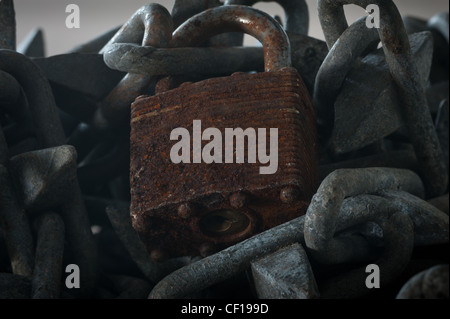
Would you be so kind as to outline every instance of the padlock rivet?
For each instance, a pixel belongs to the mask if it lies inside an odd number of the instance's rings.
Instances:
[[[184,219],[187,219],[191,217],[193,212],[193,210],[192,205],[191,205],[188,203],[183,203],[185,204],[181,204],[178,208],[178,216]]]
[[[232,194],[229,199],[230,199],[230,204],[233,208],[238,209],[243,208],[247,203],[247,197],[244,193],[240,192],[235,192],[237,193]]]
[[[296,200],[298,199],[299,194],[297,189],[293,187],[286,187],[282,189],[280,193],[280,198],[283,203],[288,204],[292,203]]]

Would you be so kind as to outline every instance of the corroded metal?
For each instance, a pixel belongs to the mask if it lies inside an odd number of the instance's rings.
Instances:
[[[228,78],[211,79],[191,84],[147,98],[139,97],[132,106],[131,135],[131,185],[133,225],[150,251],[161,250],[167,255],[190,254],[209,254],[304,213],[317,184],[317,175],[315,143],[315,116],[308,92],[295,69],[287,68],[291,63],[289,45],[285,31],[268,16],[250,7],[225,6],[207,11],[190,19],[174,33],[172,46],[183,46],[199,44],[209,36],[222,32],[239,30],[257,37],[265,44],[266,72],[251,75],[236,74]],[[260,175],[258,164],[172,164],[169,157],[171,145],[167,142],[173,129],[179,127],[192,128],[192,120],[201,120],[204,127],[215,127],[223,131],[227,128],[267,127],[279,129],[279,171],[273,175]],[[239,190],[247,196],[246,205],[238,209],[228,198]],[[189,209],[178,208],[188,202]],[[286,192],[286,201],[280,195],[282,191]]]
[[[316,79],[314,93],[314,104],[317,110],[317,114],[322,135],[328,133],[333,129],[334,104],[348,73],[353,67],[356,61],[367,48],[380,41],[376,29],[368,29],[365,24],[365,18],[361,18],[344,31],[339,40],[334,44],[320,68]]]
[[[339,170],[332,174],[322,184],[309,207],[305,223],[305,239],[306,245],[315,259],[325,264],[336,264],[344,262],[369,260],[374,257],[371,245],[379,235],[378,228],[373,229],[368,233],[363,231],[364,236],[357,232],[349,235],[329,235],[347,229],[354,228],[369,222],[382,225],[397,212],[407,215],[414,225],[414,232],[413,245],[418,246],[426,246],[447,243],[449,239],[448,227],[449,223],[448,215],[418,197],[403,191],[396,191],[397,187],[420,195],[423,191],[417,176],[411,173],[400,178],[401,170],[382,169],[366,169],[364,170]],[[378,174],[378,180],[376,184],[368,185],[375,180],[373,178],[370,183],[362,182],[361,178],[367,181],[370,174]],[[342,190],[334,192],[340,185],[345,185]],[[364,191],[371,195],[363,195]]]
[[[316,177],[314,150],[314,113],[308,101],[306,90],[301,84],[296,71],[287,69],[279,71],[252,75],[236,75],[227,79],[211,79],[163,93],[149,99],[138,99],[132,106],[131,158],[132,212],[134,226],[150,250],[162,245],[170,251],[186,254],[195,254],[196,248],[204,242],[217,244],[217,250],[224,244],[234,242],[265,228],[274,226],[281,221],[286,221],[303,213],[315,189]],[[167,142],[172,129],[179,127],[192,127],[192,119],[199,119],[205,127],[215,127],[221,130],[231,127],[278,127],[280,140],[279,153],[279,172],[274,175],[259,175],[259,166],[255,164],[242,165],[238,164],[172,164],[169,159],[171,144]],[[251,227],[242,232],[228,238],[215,238],[202,233],[197,223],[206,213],[221,209],[234,209],[227,200],[228,196],[239,190],[247,192],[251,200],[242,211],[251,222]],[[279,197],[280,191],[287,186],[298,188],[299,196],[289,204],[282,203]],[[189,220],[177,218],[177,207],[186,202],[191,202],[196,211]],[[273,87],[274,82],[283,84],[283,98],[272,98],[280,89],[280,85]],[[233,95],[233,107],[224,105],[222,101]],[[165,121],[172,124],[168,127],[160,121],[159,114],[164,114]],[[210,93],[220,86],[222,94],[217,93],[212,97]],[[208,100],[208,107],[198,105],[203,100]],[[271,99],[276,108],[262,101]],[[294,155],[290,155],[291,148],[300,150]],[[191,240],[178,242],[186,235]],[[182,109],[170,109],[177,105],[183,105]],[[298,163],[299,167],[291,167],[290,163]],[[173,237],[175,229],[180,235]],[[261,222],[263,228],[255,228]],[[236,119],[237,109],[241,115]],[[251,84],[257,82],[257,87]],[[298,116],[298,111],[304,116]],[[153,189],[159,192],[148,191]]]
[[[149,46],[164,47],[168,45],[172,37],[173,25],[172,19],[169,12],[163,6],[156,4],[150,4],[139,9],[121,28],[117,33],[105,46],[99,53],[103,54],[108,51],[111,45],[118,43],[134,44],[136,46]],[[127,74],[121,81],[102,101],[92,120],[92,124],[96,130],[101,130],[110,128],[115,124],[123,122],[129,113],[129,107],[135,98],[145,93],[157,78],[151,75],[145,75]]]
[[[385,206],[402,212],[410,217],[414,225],[414,246],[428,246],[449,243],[449,218],[447,214],[424,200],[406,192],[391,190],[386,190],[379,193],[383,198],[390,200],[391,204]]]
[[[104,55],[105,62],[110,68],[124,72],[140,74],[167,75],[201,74],[208,75],[214,75],[231,74],[238,71],[244,72],[249,71],[262,71],[264,67],[264,58],[263,47],[201,47],[197,48],[189,47],[172,48],[138,47],[131,44],[112,44]],[[314,84],[318,71],[328,52],[325,42],[300,34],[288,33],[291,45],[292,64],[300,74],[310,92],[313,92]]]
[[[64,240],[64,223],[59,215],[55,213],[44,213],[36,219],[37,236],[35,268],[34,269],[32,283],[32,299],[55,299],[60,298],[61,290],[61,280],[63,260]]]
[[[257,294],[259,299],[314,299],[319,297],[319,293],[312,269],[305,251],[299,243],[282,248],[277,251],[251,263],[251,268]]]
[[[448,242],[448,216],[430,206],[425,202],[409,193],[392,190],[386,190],[377,195],[350,195],[341,203],[339,216],[334,222],[341,236],[337,241],[347,249],[339,249],[333,253],[336,262],[346,260],[361,261],[365,264],[374,263],[380,266],[382,286],[387,285],[395,280],[404,270],[411,258],[413,247],[420,244],[430,245]],[[302,216],[296,219],[262,233],[197,262],[177,270],[159,282],[150,294],[149,298],[183,298],[225,280],[247,269],[251,263],[274,253],[280,248],[296,242],[308,245],[307,233],[309,232],[310,223],[307,216]],[[362,267],[345,272],[319,283],[320,298],[357,298],[366,295],[369,291],[364,283],[368,275]],[[415,184],[417,177],[401,180],[400,175],[393,174],[383,185],[379,184],[379,188],[392,186],[395,190],[402,183],[409,188],[409,183]],[[381,233],[377,229],[373,234],[356,232],[354,227],[372,220],[379,225]],[[380,233],[382,245],[376,246],[370,254],[361,255],[357,248],[369,248]],[[423,193],[423,187],[417,184],[408,190]],[[336,188],[345,183],[336,180]],[[361,235],[368,237],[364,244]],[[282,287],[280,280],[274,285]],[[280,262],[289,262],[283,258]],[[384,247],[380,255],[380,247]],[[317,256],[313,254],[315,262]],[[184,283],[181,287],[178,282]]]
[[[428,20],[407,16],[403,18],[406,30],[410,34],[417,32],[428,31],[432,33],[434,42],[433,63],[429,81],[434,84],[444,81],[448,81],[449,77],[448,67],[449,45],[448,34],[449,31],[448,12],[443,12],[437,14]]]
[[[449,299],[449,265],[437,265],[423,271],[413,276],[401,289],[397,295],[396,299]]]
[[[128,73],[118,83],[114,82],[115,86],[110,88],[107,93],[97,98],[100,100],[94,112],[88,113],[82,120],[86,123],[81,123],[76,129],[69,140],[70,144],[75,146],[79,150],[80,158],[84,158],[92,147],[97,143],[106,135],[111,135],[114,130],[119,129],[126,125],[129,117],[129,107],[136,97],[148,93],[150,89],[156,80],[155,75],[144,75]],[[163,6],[156,4],[151,4],[142,7],[134,13],[132,17],[128,20],[100,51],[99,55],[94,54],[93,57],[97,56],[101,58],[102,62],[98,66],[104,66],[103,57],[110,50],[112,46],[119,44],[133,44],[136,46],[148,46],[163,47],[167,45],[171,38],[173,29],[172,20],[170,14]]]
[[[252,6],[259,2],[276,2],[280,4],[283,8],[285,12],[285,20],[284,27],[286,31],[301,34],[307,35],[309,28],[309,13],[307,4],[305,0],[242,0],[226,0],[224,5],[243,5]]]
[[[183,24],[174,32],[170,47],[178,47],[197,46],[212,36],[226,32],[242,32],[250,34],[255,37],[263,44],[265,64],[265,71],[268,72],[292,65],[290,45],[284,30],[266,13],[243,6],[224,6],[213,9],[209,9],[200,14],[193,17]]]
[[[15,77],[21,85],[27,96],[29,103],[37,139],[41,148],[57,147],[65,144],[65,135],[48,80],[45,77],[42,70],[28,58],[16,52],[5,50],[0,50],[0,68]],[[73,179],[67,181],[70,193],[60,205],[62,214],[66,227],[67,238],[70,243],[72,255],[77,264],[84,270],[81,276],[82,288],[80,293],[86,296],[91,295],[96,284],[97,268],[97,251],[90,228],[90,224],[83,201],[76,175]],[[52,202],[46,204],[51,206]]]
[[[121,71],[125,71],[142,74],[165,75],[178,75],[195,73],[208,74],[229,74],[239,71],[250,71],[259,70],[263,64],[263,52],[262,48],[215,48],[211,47],[201,48],[177,48],[167,49],[147,47],[137,47],[129,44],[113,46],[104,56],[106,64],[110,67]],[[191,61],[188,63],[184,62],[187,60]]]
[[[71,146],[62,146],[24,153],[10,158],[10,170],[14,178],[22,202],[25,208],[29,211],[42,211],[42,209],[62,204],[67,196],[70,192],[71,183],[76,177],[77,166],[76,163],[76,150]]]
[[[430,195],[438,196],[445,192],[448,185],[448,176],[445,165],[442,159],[442,151],[437,137],[429,110],[423,86],[411,53],[408,37],[399,12],[393,1],[355,0],[340,0],[336,1],[322,0],[319,3],[319,15],[328,45],[330,49],[348,27],[344,12],[343,6],[347,4],[356,4],[364,8],[372,4],[378,5],[384,12],[380,17],[380,26],[378,30],[386,58],[403,104],[403,113],[412,143],[415,148],[417,158],[422,167],[423,177]]]
[[[346,238],[333,237],[337,230],[341,204],[345,198],[361,194],[373,193],[385,189],[401,189],[423,197],[423,184],[419,177],[410,171],[404,170],[381,168],[369,168],[365,169],[347,169],[338,170],[329,175],[322,183],[313,198],[307,212],[305,224],[305,239],[307,247],[314,257],[322,263],[333,263],[345,262],[350,260],[367,258],[369,250],[367,241],[362,237]],[[355,210],[359,217],[367,218],[367,213]],[[353,216],[352,224],[357,217]],[[374,211],[380,212],[380,209]]]
[[[219,79],[203,80],[236,72],[264,72],[265,52],[275,47],[242,48],[242,34],[236,26],[236,18],[259,31],[261,41],[273,35],[264,34],[265,23],[252,24],[250,19],[229,16],[222,19],[228,27],[223,29],[209,10],[233,10],[232,2],[253,5],[257,0],[209,0],[176,0],[172,12],[176,28],[188,19],[209,29],[202,35],[200,26],[183,25],[172,35],[171,19],[167,11],[154,4],[139,10],[118,34],[118,27],[66,54],[44,58],[41,33],[34,33],[18,47],[24,55],[41,56],[30,60],[12,51],[0,51],[0,298],[145,298],[149,293],[151,298],[211,297],[216,298],[308,298],[357,298],[383,295],[418,271],[446,261],[449,238],[448,195],[434,198],[427,181],[437,175],[419,162],[405,127],[404,87],[427,88],[427,100],[444,156],[448,159],[448,12],[428,20],[404,19],[408,32],[420,32],[409,36],[410,53],[394,35],[403,31],[389,0],[381,0],[382,34],[388,38],[386,47],[375,50],[378,33],[365,27],[365,17],[345,31],[338,22],[335,35],[341,36],[328,56],[327,43],[298,33],[307,28],[305,1],[279,0],[288,17],[285,25],[291,48],[271,62],[289,57],[306,85],[302,84],[291,64],[282,62],[269,73],[235,74],[222,86]],[[203,164],[167,169],[168,158],[156,153],[169,151],[169,132],[178,126],[191,130],[193,119],[202,119],[202,127],[278,127],[282,133],[279,171],[273,176],[260,176],[257,171],[260,165],[229,164],[231,172]],[[315,121],[305,88],[312,94],[320,65],[322,75],[332,75],[324,85],[320,76],[315,100],[328,100],[346,133],[323,141],[329,145],[319,145],[320,155],[319,180],[325,180],[310,205],[311,197],[315,190],[317,163],[311,164],[315,154],[308,152]],[[141,237],[155,242],[143,244],[132,225],[130,210],[130,106],[135,97],[156,92],[156,105],[148,105],[144,96],[135,101],[132,125],[142,125],[142,135],[134,135],[135,143],[147,143],[133,160],[143,168],[137,189],[144,195],[134,202],[153,209],[144,221]],[[407,297],[448,297],[448,266],[432,269],[415,281]],[[0,48],[15,49],[15,24],[12,0],[0,0]],[[64,290],[64,265],[73,263],[80,267],[81,289]],[[363,266],[375,262],[381,270],[381,289],[371,290],[364,285],[368,275]],[[329,151],[340,145],[353,145],[350,152],[335,154]],[[393,73],[412,77],[410,82],[393,81]],[[362,32],[352,40],[344,36],[355,31],[357,24]],[[416,61],[417,72],[401,59]],[[341,0],[331,2],[339,16]],[[319,104],[319,121],[328,114]],[[330,60],[343,65],[343,69],[327,65]],[[386,58],[383,51],[389,51],[400,59]],[[333,126],[319,126],[321,136]],[[121,71],[109,69],[111,58]],[[424,143],[433,140],[422,130]],[[168,76],[153,87],[157,76]],[[274,34],[283,28],[280,17]],[[363,147],[369,136],[375,143]],[[131,73],[115,88],[125,73]],[[170,95],[170,105],[161,99]],[[172,92],[183,96],[171,97]],[[269,228],[287,220],[285,224]]]
[[[412,255],[413,251],[414,226],[409,217],[401,213],[395,213],[392,217],[380,223],[383,230],[384,238],[387,242],[382,255],[373,263],[379,267],[380,273],[380,287],[384,287],[388,285],[398,278],[408,265]],[[334,277],[320,287],[323,299],[351,299],[363,297],[371,292],[366,285],[368,274],[366,271],[366,266],[364,266]]]
[[[349,73],[341,88],[340,93],[335,101],[334,107],[335,111],[334,128],[329,141],[329,149],[338,154],[346,153],[361,148],[388,136],[396,131],[401,131],[406,124],[402,111],[402,105],[398,95],[396,86],[384,57],[383,51],[380,49],[364,57]],[[411,51],[419,72],[421,85],[425,87],[429,77],[432,60],[433,43],[431,34],[427,32],[413,34],[409,36]],[[349,46],[339,46],[340,41],[335,45],[346,51]],[[354,112],[356,106],[358,106],[358,112]],[[364,22],[363,30],[367,30]]]
[[[293,220],[254,236],[246,240],[203,259],[173,272],[158,283],[153,289],[149,296],[149,299],[172,299],[185,297],[225,280],[247,269],[252,261],[262,257],[283,247],[298,242],[303,243],[304,215]],[[186,283],[180,286],[180,282]]]

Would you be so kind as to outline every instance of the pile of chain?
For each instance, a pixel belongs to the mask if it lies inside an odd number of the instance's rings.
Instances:
[[[242,47],[242,34],[227,33],[210,39],[202,47],[189,48],[171,43],[172,33],[189,18],[207,9],[225,5],[254,5],[257,0],[176,0],[169,20],[163,7],[153,4],[142,7],[123,25],[63,55],[44,57],[43,33],[38,29],[16,48],[15,14],[12,0],[1,0],[0,10],[0,298],[378,298],[448,298],[448,256],[449,228],[448,209],[449,89],[448,58],[449,52],[448,13],[437,15],[428,21],[401,16],[392,1],[370,0],[319,0],[319,15],[327,42],[308,37],[309,13],[305,1],[277,0],[286,12],[284,27],[290,39],[293,65],[302,76],[317,109],[319,137],[320,186],[304,216],[261,233],[212,255],[182,257],[155,263],[130,223],[130,105],[139,95],[154,95],[156,81],[166,75],[181,83],[228,75],[237,72],[263,71],[264,53],[261,47]],[[342,6],[353,3],[365,8],[375,2],[382,10],[381,29],[367,29],[364,18],[347,27]],[[369,289],[366,283],[369,263],[380,268],[380,289]],[[80,281],[73,279],[73,264],[79,268]]]

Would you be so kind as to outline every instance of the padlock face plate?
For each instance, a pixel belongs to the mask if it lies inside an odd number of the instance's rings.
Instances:
[[[130,173],[131,195],[131,213],[133,225],[149,251],[160,249],[170,256],[197,255],[200,246],[211,246],[218,250],[306,213],[309,202],[317,188],[316,120],[311,100],[302,80],[295,69],[287,68],[276,72],[252,74],[237,74],[230,77],[216,78],[184,85],[179,88],[150,97],[139,98],[132,104],[131,127],[131,162]],[[278,128],[278,169],[275,174],[267,175],[260,174],[260,168],[270,165],[260,163],[257,156],[256,163],[248,163],[248,149],[245,150],[245,163],[225,163],[225,132],[226,128],[253,128],[257,133],[259,128],[266,128],[266,154],[269,154],[270,128]],[[201,129],[216,128],[222,132],[222,163],[193,163],[193,120],[201,120]],[[170,158],[171,149],[178,142],[170,140],[171,132],[178,128],[186,128],[190,133],[191,163],[174,164]],[[246,204],[241,208],[232,207],[228,196],[240,191],[247,196]],[[286,204],[280,198],[280,191],[289,186],[297,191],[296,199]],[[190,210],[180,215],[178,207],[188,202]],[[202,140],[202,148],[210,142]]]

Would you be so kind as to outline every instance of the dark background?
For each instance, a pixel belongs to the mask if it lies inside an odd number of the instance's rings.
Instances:
[[[15,0],[17,27],[17,39],[19,44],[33,28],[39,27],[43,29],[48,55],[64,53],[74,47],[85,42],[106,31],[125,22],[138,8],[149,3],[159,3],[171,10],[175,0],[55,0]],[[428,18],[439,12],[449,10],[449,0],[394,0],[402,14],[419,17]],[[72,3],[80,6],[81,29],[66,29],[65,21],[68,14],[65,10],[66,6]],[[323,39],[323,34],[319,24],[317,13],[317,0],[307,0],[311,17],[310,36]],[[260,2],[255,6],[273,15],[284,16],[282,8],[276,3],[268,3]],[[348,6],[346,12],[350,22],[365,14],[364,10],[355,6]],[[257,41],[247,36],[245,45],[255,45]]]

